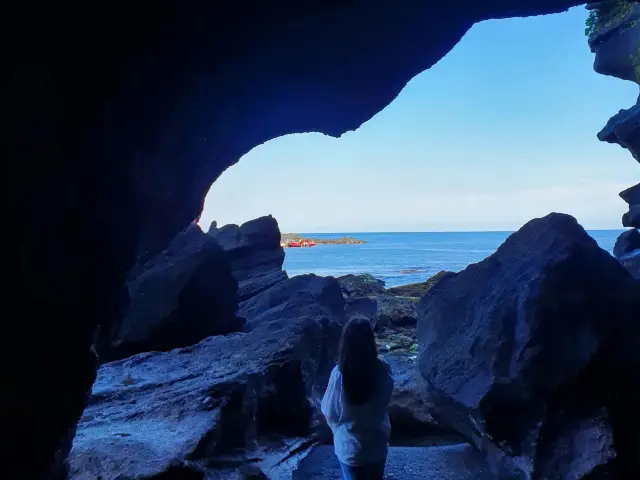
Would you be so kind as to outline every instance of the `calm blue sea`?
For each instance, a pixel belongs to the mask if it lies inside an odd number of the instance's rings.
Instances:
[[[459,271],[472,263],[478,262],[494,252],[511,232],[464,232],[422,233],[349,233],[319,234],[305,233],[304,236],[319,238],[335,238],[350,236],[361,239],[368,243],[357,245],[321,245],[311,248],[285,248],[286,253],[284,267],[290,276],[308,273],[337,276],[352,273],[369,273],[384,281],[388,287],[423,281],[441,270]],[[623,230],[600,230],[588,232],[602,248],[611,252],[616,239]]]

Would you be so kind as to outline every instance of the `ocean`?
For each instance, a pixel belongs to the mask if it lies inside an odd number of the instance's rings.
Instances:
[[[343,233],[321,234],[304,233],[300,235],[316,238],[336,238],[349,236],[364,240],[367,243],[354,245],[320,245],[310,248],[286,248],[284,268],[290,276],[311,273],[323,276],[368,273],[384,281],[387,287],[424,281],[441,270],[460,271],[472,263],[476,263],[493,253],[512,232],[422,232],[418,233]],[[624,230],[598,230],[588,232],[602,248],[611,253],[616,239]]]

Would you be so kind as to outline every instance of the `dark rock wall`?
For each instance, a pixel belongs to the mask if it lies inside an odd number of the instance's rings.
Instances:
[[[219,335],[240,331],[244,328],[244,322],[236,316],[238,301],[238,283],[232,273],[232,268],[226,253],[214,238],[204,233],[194,224],[176,236],[165,250],[137,268],[134,275],[129,276],[127,287],[130,299],[122,320],[104,326],[100,333],[98,352],[100,362],[111,361],[147,351],[164,351],[195,344],[208,336]]]
[[[568,215],[551,214],[546,217],[532,220],[515,233],[490,257],[440,281],[421,299],[418,310],[419,369],[426,382],[433,415],[457,430],[484,452],[493,470],[502,478],[530,480],[565,478],[632,478],[638,467],[636,446],[640,440],[640,423],[635,411],[640,400],[640,357],[637,346],[640,342],[640,285]],[[607,471],[610,477],[596,475]]]
[[[76,422],[95,374],[95,356],[90,352],[95,326],[117,316],[126,272],[135,263],[152,257],[199,215],[207,189],[223,171],[256,145],[287,133],[315,131],[337,136],[362,124],[387,105],[413,76],[430,67],[449,51],[474,23],[485,19],[553,13],[584,2],[575,0],[409,1],[401,3],[362,0],[314,2],[245,0],[240,2],[207,2],[189,6],[174,0],[141,5],[18,2],[4,18],[11,45],[4,58],[8,73],[2,83],[2,142],[5,152],[9,236],[7,276],[11,279],[6,308],[18,317],[11,324],[11,344],[2,353],[14,362],[3,389],[11,417],[5,425],[5,435],[12,440],[4,456],[2,478],[32,479],[48,469],[57,450],[64,451]]]

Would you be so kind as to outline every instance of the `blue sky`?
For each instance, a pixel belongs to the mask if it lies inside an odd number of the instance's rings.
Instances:
[[[472,230],[514,230],[532,218],[556,211],[572,214],[588,229],[620,229],[620,217],[627,209],[617,193],[640,180],[637,164],[626,150],[599,142],[595,136],[614,113],[635,103],[638,93],[637,85],[593,73],[593,60],[584,35],[585,8],[580,7],[560,15],[484,22],[475,26],[441,62],[412,80],[394,102],[355,132],[350,132],[337,139],[317,134],[288,135],[255,148],[221,176],[208,193],[200,225],[207,228],[211,221],[238,224],[262,215],[273,214],[285,232],[449,231]]]

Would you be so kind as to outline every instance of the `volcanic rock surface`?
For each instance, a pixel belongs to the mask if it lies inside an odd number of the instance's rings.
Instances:
[[[535,479],[552,478],[604,478],[631,478],[636,470],[640,426],[636,412],[640,399],[640,349],[640,285],[568,215],[551,214],[546,217],[532,220],[515,233],[490,257],[440,281],[422,298],[418,310],[419,368],[425,383],[426,397],[433,406],[432,415],[441,422],[454,428],[483,452],[494,472],[501,478]]]
[[[136,269],[136,275],[126,282],[130,298],[125,317],[108,331],[102,332],[98,353],[102,362],[123,358],[146,351],[164,351],[195,344],[206,337],[241,331],[244,327],[244,322],[236,316],[238,301],[237,291],[238,286],[226,254],[213,237],[204,234],[197,225],[192,225],[172,240],[167,249]]]
[[[236,468],[257,465],[272,478],[280,478],[279,470],[288,458],[304,450],[322,419],[319,406],[334,360],[343,321],[342,315],[332,315],[333,305],[343,301],[336,279],[310,276],[297,277],[297,288],[324,291],[326,296],[300,295],[286,303],[292,314],[284,321],[266,318],[250,332],[210,337],[195,345],[162,353],[145,353],[103,365],[99,370],[89,403],[79,424],[71,456],[71,479],[92,480],[126,478],[132,480],[156,478],[202,478],[206,475],[232,474]]]
[[[270,215],[249,221],[240,226],[231,224],[218,228],[214,221],[207,233],[217,240],[227,254],[232,266],[233,274],[239,285],[238,297],[240,302],[244,301],[288,278],[287,273],[282,270],[285,255],[283,249],[280,245],[280,232],[277,221]]]

